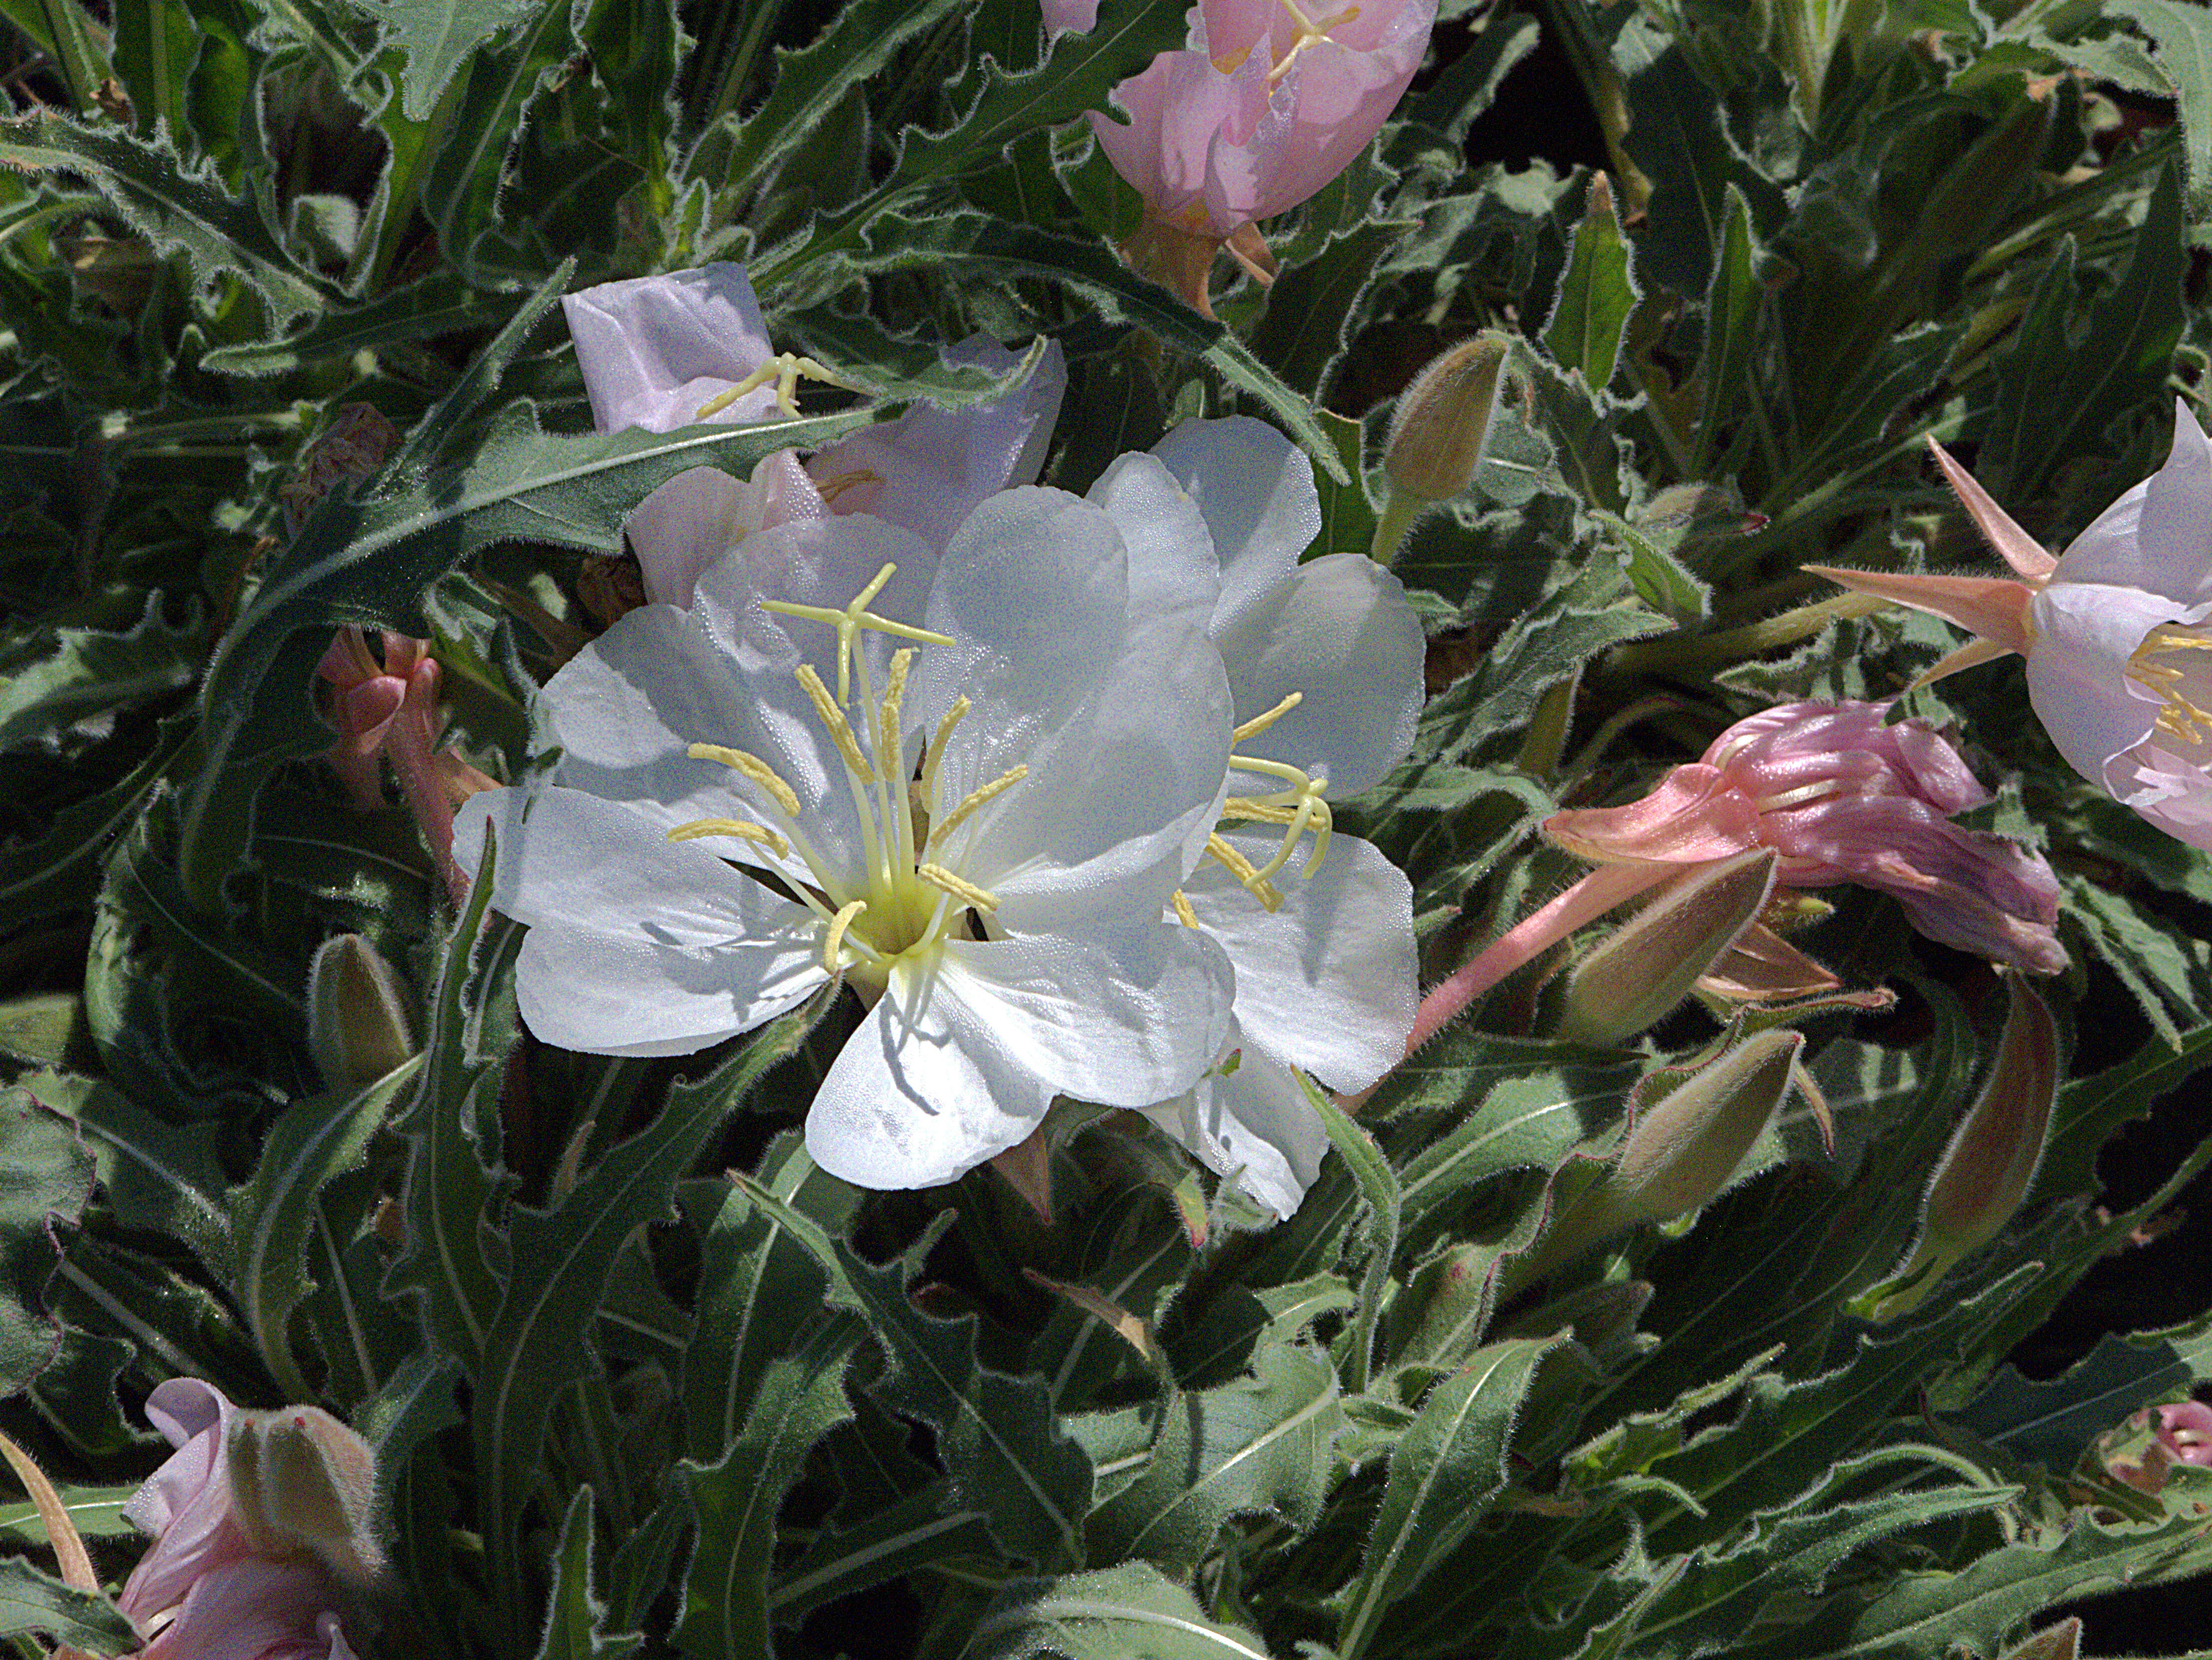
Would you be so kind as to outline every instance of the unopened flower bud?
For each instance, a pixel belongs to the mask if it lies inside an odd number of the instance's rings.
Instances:
[[[327,939],[311,958],[307,989],[310,1049],[328,1086],[349,1092],[368,1085],[413,1058],[417,1052],[404,998],[393,970],[366,938],[347,933]]]
[[[294,474],[279,489],[279,499],[287,536],[294,536],[320,501],[341,481],[360,483],[380,470],[401,441],[397,428],[371,404],[356,402],[341,405],[331,427],[304,450]]]
[[[1760,915],[1776,880],[1777,856],[1771,849],[1759,849],[1692,870],[1674,883],[1575,968],[1568,982],[1559,1035],[1570,1041],[1602,1048],[1618,1045],[1657,1022],[1685,1000],[1698,980],[1722,961]]]
[[[1757,1033],[1699,1071],[1637,1118],[1611,1170],[1569,1205],[1534,1254],[1517,1268],[1516,1280],[1523,1283],[1581,1254],[1592,1244],[1639,1224],[1669,1220],[1701,1207],[1728,1188],[1796,1079],[1802,1035],[1785,1029]]]
[[[1384,453],[1384,471],[1393,490],[1432,502],[1451,499],[1468,487],[1480,462],[1498,399],[1510,344],[1504,334],[1486,331],[1455,345],[1422,369],[1400,398]]]
[[[371,1526],[375,1461],[370,1445],[353,1430],[319,1407],[295,1406],[269,1412],[237,1412],[226,1440],[228,1474],[240,1525],[258,1554],[277,1557],[301,1550],[313,1555],[343,1579],[365,1584],[381,1576],[384,1560]]]
[[[1875,1317],[1888,1319],[1915,1307],[1955,1263],[1997,1236],[2024,1201],[2044,1152],[2059,1082],[2057,1029],[2046,1005],[2016,976],[2008,976],[2010,1007],[1990,1078],[1938,1161],[1923,1203],[1921,1234],[1913,1251],[1890,1282],[1900,1289],[1880,1301]]]

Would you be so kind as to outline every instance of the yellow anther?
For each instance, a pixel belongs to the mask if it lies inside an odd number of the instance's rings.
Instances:
[[[1179,921],[1187,927],[1197,929],[1200,925],[1194,908],[1182,889],[1178,888],[1171,894],[1170,903]]]
[[[873,783],[876,775],[860,749],[844,712],[830,696],[823,683],[811,665],[802,664],[795,672],[795,678],[811,702],[848,769],[861,783]]]
[[[2212,638],[2186,625],[2162,624],[2149,630],[2130,659],[2129,673],[2159,696],[2162,703],[2155,719],[2155,728],[2177,742],[2195,748],[2203,746],[2212,734],[2212,713],[2195,699],[2207,695],[2204,671],[2158,660],[2169,653],[2212,650]]]
[[[765,763],[748,752],[711,744],[691,744],[686,751],[690,758],[714,761],[727,766],[767,793],[787,815],[796,817],[800,810],[799,800],[793,787]]]
[[[1292,691],[1270,709],[1236,727],[1232,733],[1232,742],[1242,743],[1267,730],[1283,716],[1299,705],[1303,700],[1303,693]]]
[[[1265,758],[1231,755],[1229,769],[1280,778],[1291,787],[1266,795],[1231,796],[1224,803],[1224,817],[1282,824],[1288,827],[1283,846],[1270,863],[1256,873],[1263,880],[1279,872],[1290,860],[1298,836],[1312,827],[1316,839],[1313,854],[1301,871],[1309,878],[1318,869],[1325,853],[1334,819],[1321,793],[1327,786],[1291,764]]]
[[[1271,85],[1286,74],[1300,53],[1308,47],[1328,39],[1334,28],[1358,19],[1361,9],[1357,4],[1316,21],[1309,18],[1292,0],[1279,0],[1298,27],[1298,35],[1289,51],[1275,62],[1267,78]]]
[[[902,749],[901,732],[903,694],[915,652],[909,647],[895,652],[890,661],[887,687],[879,707],[877,742],[877,757],[888,769],[899,770],[896,761]]]
[[[1271,913],[1279,909],[1283,897],[1243,854],[1218,834],[1210,835],[1206,844],[1206,853],[1221,864]]]
[[[854,899],[839,909],[830,920],[823,941],[822,962],[824,972],[835,975],[838,969],[838,958],[850,925],[866,908],[866,899]]]
[[[927,810],[934,800],[934,783],[938,767],[951,734],[973,706],[965,694],[957,696],[941,719],[929,744],[923,763],[921,779],[921,796],[923,807]]]
[[[849,670],[851,654],[858,630],[864,627],[896,637],[923,643],[952,645],[951,637],[877,616],[865,609],[889,581],[897,567],[888,561],[848,605],[841,609],[785,601],[762,601],[763,610],[834,625],[837,635],[838,702],[842,703],[849,696]]]
[[[916,874],[922,880],[986,913],[995,912],[999,903],[997,897],[988,891],[969,882],[940,865],[925,862],[916,866]]]
[[[790,847],[782,836],[769,828],[748,822],[731,819],[707,818],[688,823],[666,832],[666,839],[672,843],[714,836],[736,836],[766,847],[781,857],[789,857]]]
[[[810,357],[787,353],[773,356],[742,380],[708,400],[695,412],[694,423],[707,421],[751,392],[773,381],[776,386],[775,398],[788,417],[797,418],[799,412],[794,396],[798,380],[805,378],[832,385],[844,385],[833,372]]]
[[[975,812],[1025,778],[1030,771],[1027,765],[1024,763],[1014,766],[989,782],[971,792],[940,820],[933,825],[928,844],[933,847]]]
[[[834,475],[817,484],[817,489],[826,505],[834,506],[840,497],[854,489],[870,484],[881,484],[884,481],[882,476],[868,469],[857,469]]]
[[[1289,861],[1300,836],[1310,826],[1316,837],[1314,853],[1302,870],[1303,876],[1312,877],[1325,854],[1331,828],[1331,818],[1327,804],[1315,794],[1304,795],[1291,806],[1291,815],[1283,844],[1271,860],[1255,873],[1262,882],[1279,872]]]

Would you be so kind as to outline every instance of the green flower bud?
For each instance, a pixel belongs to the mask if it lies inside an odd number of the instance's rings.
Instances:
[[[1461,494],[1471,482],[1480,462],[1497,406],[1511,338],[1502,333],[1487,330],[1450,349],[1423,368],[1400,398],[1384,451],[1383,469],[1391,494],[1377,527],[1371,551],[1377,562],[1389,564],[1417,517],[1430,506]]]
[[[1997,1236],[2025,1201],[2045,1150],[2059,1083],[2058,1042],[2056,1025],[2046,1005],[2018,976],[2007,976],[2010,1008],[1989,1079],[1936,1164],[1923,1203],[1921,1232],[1914,1249],[1888,1283],[1899,1286],[1875,1307],[1875,1318],[1890,1319],[1915,1307],[1954,1264]]]
[[[1559,1036],[1571,1041],[1601,1047],[1614,1047],[1656,1023],[1686,999],[1699,979],[1711,971],[1759,917],[1774,887],[1778,859],[1772,850],[1761,848],[1695,868],[1665,888],[1633,918],[1577,965],[1568,979]]]
[[[374,1486],[374,1452],[361,1436],[327,1412],[312,1406],[293,1406],[269,1412],[239,1412],[232,1426],[226,1448],[228,1471],[237,1518],[256,1551],[276,1557],[302,1551],[313,1555],[343,1579],[365,1585],[382,1575],[383,1558],[371,1526]]]
[[[413,1058],[418,1051],[394,970],[362,935],[335,935],[317,949],[311,960],[307,991],[310,1048],[327,1085],[349,1092],[365,1087]]]

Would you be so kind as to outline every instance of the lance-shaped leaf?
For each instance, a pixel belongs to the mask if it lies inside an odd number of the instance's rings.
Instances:
[[[1512,1428],[1543,1357],[1566,1339],[1563,1334],[1540,1339],[1516,1339],[1489,1346],[1475,1353],[1466,1366],[1437,1386],[1394,1450],[1377,1517],[1341,1616],[1336,1652],[1347,1660],[1365,1653],[1382,1617],[1459,1545],[1506,1486]]]
[[[798,1562],[775,1581],[769,1607],[779,1624],[794,1624],[821,1605],[872,1584],[915,1573],[931,1565],[963,1557],[992,1558],[994,1550],[984,1513],[954,1504],[951,1480],[940,1477],[926,1488],[858,1518],[848,1526],[826,1526]]]
[[[1001,1591],[975,1624],[963,1660],[1038,1660],[1048,1655],[1063,1660],[1270,1660],[1261,1639],[1244,1627],[1212,1619],[1188,1590],[1164,1578],[1147,1563],[1131,1563],[1099,1572],[1014,1582]]]
[[[696,1518],[697,1542],[684,1583],[684,1614],[675,1636],[684,1653],[703,1660],[726,1655],[774,1653],[769,1579],[779,1506],[813,1449],[833,1428],[854,1416],[843,1387],[847,1366],[866,1329],[859,1320],[840,1311],[823,1321],[817,1304],[817,1326],[797,1353],[775,1358],[764,1371],[741,1432],[715,1464],[684,1469]]]
[[[0,1096],[0,1388],[11,1393],[28,1383],[55,1355],[59,1333],[46,1309],[40,1288],[57,1262],[58,1245],[49,1233],[48,1219],[55,1214],[75,1223],[92,1195],[95,1163],[65,1119],[45,1110],[26,1091],[11,1088]]]
[[[1395,1170],[1370,1136],[1301,1073],[1297,1078],[1335,1149],[1351,1172],[1365,1207],[1364,1229],[1366,1262],[1360,1283],[1358,1307],[1346,1335],[1350,1347],[1346,1381],[1354,1392],[1365,1391],[1386,1292],[1391,1284],[1401,1215],[1401,1192]]]
[[[644,1634],[636,1632],[609,1633],[604,1629],[608,1608],[593,1593],[592,1490],[587,1487],[578,1489],[569,1505],[552,1559],[553,1583],[548,1597],[544,1634],[537,1651],[537,1660],[625,1660],[644,1645]]]
[[[873,1393],[884,1404],[927,1423],[937,1436],[939,1456],[954,1478],[957,1504],[985,1513],[994,1538],[1006,1553],[1043,1564],[1081,1560],[1080,1519],[1091,1508],[1094,1477],[1091,1460],[1060,1426],[1042,1379],[1011,1377],[985,1367],[977,1353],[973,1316],[946,1322],[921,1313],[906,1295],[904,1266],[873,1267],[805,1216],[750,1181],[739,1180],[748,1196],[810,1250],[830,1274],[830,1301],[863,1316],[892,1370]]]
[[[1591,176],[1584,216],[1574,233],[1552,312],[1541,335],[1546,345],[1563,367],[1581,372],[1592,391],[1604,388],[1612,378],[1629,319],[1640,298],[1631,253],[1621,230],[1608,178],[1602,172]]]
[[[0,1636],[20,1637],[34,1632],[79,1650],[109,1655],[127,1653],[139,1640],[128,1619],[105,1596],[74,1588],[23,1559],[0,1560]]]
[[[1331,1449],[1344,1421],[1334,1369],[1311,1350],[1277,1342],[1261,1350],[1252,1376],[1205,1390],[1174,1391],[1158,1403],[1157,1436],[1143,1473],[1092,1516],[1087,1531],[1095,1555],[1102,1560],[1145,1558],[1176,1578],[1188,1578],[1212,1547],[1218,1529],[1235,1516],[1264,1511],[1279,1515],[1302,1532],[1316,1520],[1331,1477]]]

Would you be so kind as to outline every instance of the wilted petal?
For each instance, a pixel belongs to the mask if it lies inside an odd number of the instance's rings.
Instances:
[[[1294,1214],[1317,1175],[1330,1145],[1325,1130],[1298,1076],[1240,1031],[1232,1030],[1222,1064],[1188,1092],[1145,1110],[1147,1116],[1211,1168],[1284,1220]]]
[[[647,495],[624,527],[639,561],[647,600],[688,608],[700,574],[753,534],[781,524],[824,518],[830,511],[793,452],[786,450],[763,459],[748,481],[739,481],[714,468],[693,468]]]
[[[1750,799],[1733,787],[1720,769],[1700,763],[1674,767],[1648,796],[1617,807],[1564,810],[1547,818],[1542,827],[1546,837],[1577,856],[1599,862],[1641,862],[1690,863],[1733,856],[1761,845],[1757,809]]]
[[[598,429],[605,434],[635,427],[665,432],[696,423],[701,407],[750,376],[774,355],[754,295],[742,265],[716,262],[702,268],[599,285],[562,298]],[[719,423],[740,423],[762,419],[777,408],[772,385],[744,394],[710,418]]]
[[[332,1586],[322,1570],[309,1564],[248,1558],[213,1569],[192,1584],[173,1621],[137,1653],[142,1660],[316,1660],[337,1651],[330,1638],[318,1630],[333,1600]]]

